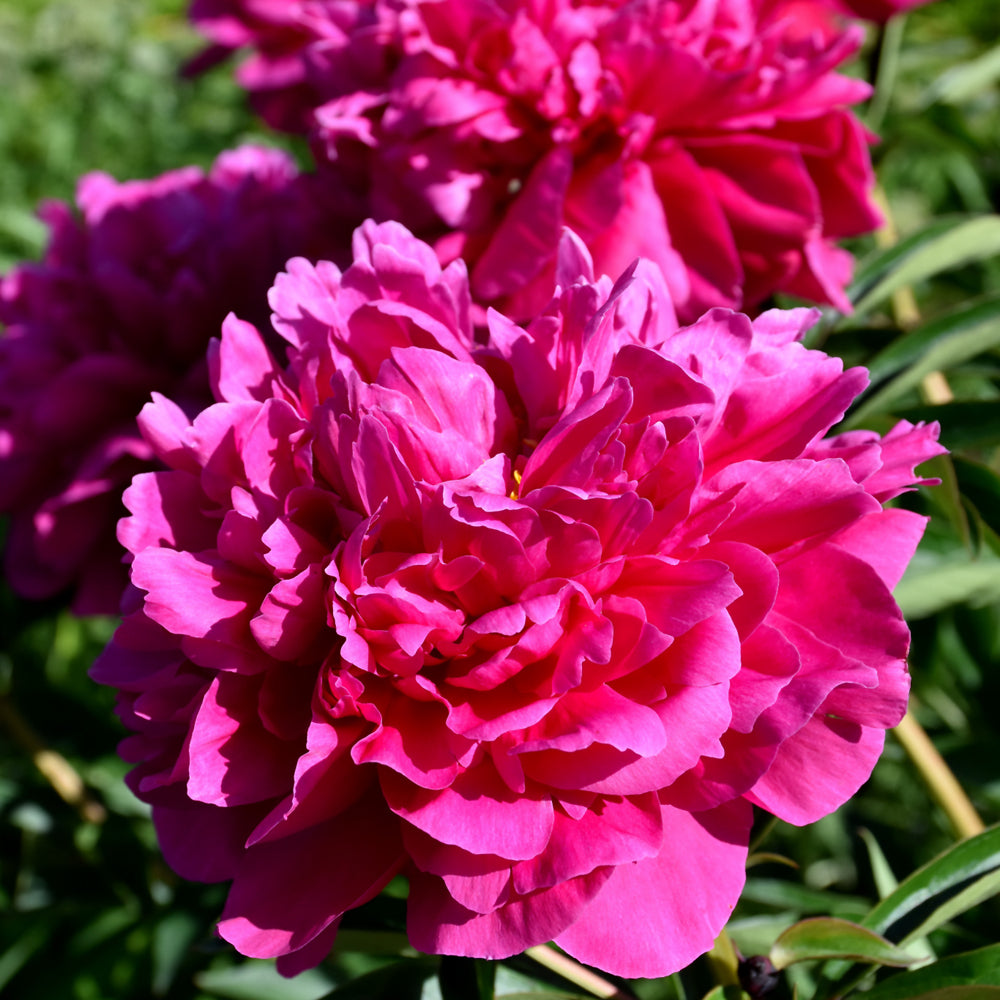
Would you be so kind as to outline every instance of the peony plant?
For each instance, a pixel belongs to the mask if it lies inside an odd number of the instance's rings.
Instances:
[[[119,536],[132,561],[122,624],[92,674],[119,689],[130,787],[150,805],[165,858],[184,878],[232,882],[218,930],[245,955],[274,958],[287,976],[319,963],[331,946],[342,917],[401,875],[409,881],[408,936],[424,952],[501,958],[550,940],[580,960],[624,977],[665,976],[707,950],[729,917],[742,888],[753,805],[798,825],[826,815],[859,789],[906,706],[908,630],[890,593],[924,530],[924,518],[884,503],[915,483],[915,465],[940,452],[935,427],[901,423],[883,437],[864,431],[825,436],[866,383],[865,373],[800,343],[815,310],[767,311],[755,319],[721,308],[681,326],[663,276],[649,260],[629,266],[615,282],[597,275],[582,240],[566,232],[559,243],[555,297],[526,324],[493,310],[477,336],[464,263],[441,266],[433,249],[398,224],[366,222],[355,233],[350,267],[293,259],[270,291],[274,333],[288,345],[286,364],[253,324],[230,316],[208,357],[215,402],[195,415],[158,394],[138,418],[145,442],[164,469],[138,474],[127,491]]]
[[[238,76],[270,125],[311,135],[317,159],[373,218],[399,220],[432,243],[442,264],[461,257],[468,263],[474,298],[520,318],[534,316],[550,299],[561,229],[569,225],[586,244],[600,272],[618,274],[639,255],[661,267],[679,316],[688,323],[713,305],[758,310],[776,290],[850,310],[844,291],[852,259],[835,241],[873,230],[881,219],[871,200],[870,137],[849,109],[870,94],[868,84],[835,72],[859,47],[862,29],[834,25],[823,7],[824,30],[811,30],[791,0],[670,0],[623,3],[435,0],[359,2],[261,3],[244,0],[194,0],[190,15],[221,51],[250,48]]]
[[[40,211],[51,232],[44,260],[20,265],[0,280],[0,320],[7,328],[0,342],[0,512],[10,514],[4,574],[16,591],[32,599],[51,597],[69,589],[77,614],[116,614],[127,577],[115,536],[115,523],[124,514],[119,496],[134,474],[155,462],[152,451],[138,431],[135,418],[153,390],[164,392],[192,416],[212,400],[204,351],[231,309],[260,324],[267,323],[266,289],[290,255],[324,257],[346,252],[347,243],[307,175],[299,174],[288,154],[253,145],[221,154],[207,173],[190,166],[150,180],[118,182],[103,172],[83,176],[77,190],[77,212],[64,203],[49,202]]]

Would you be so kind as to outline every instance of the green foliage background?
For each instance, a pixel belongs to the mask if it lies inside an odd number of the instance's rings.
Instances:
[[[1000,10],[983,0],[940,0],[871,35],[855,70],[878,83],[866,120],[883,137],[872,153],[899,241],[895,248],[860,240],[855,316],[826,315],[812,342],[873,370],[873,387],[854,409],[863,425],[886,431],[898,417],[939,420],[953,456],[932,463],[943,485],[904,500],[933,516],[927,536],[897,595],[912,624],[914,711],[988,825],[1000,816],[1000,292]],[[404,885],[352,915],[335,954],[317,970],[283,981],[268,963],[245,960],[212,934],[225,889],[178,881],[158,856],[147,809],[127,792],[115,747],[122,733],[112,713],[113,694],[86,679],[87,667],[114,627],[111,621],[77,621],[53,606],[22,602],[0,589],[0,993],[5,998],[217,1000],[318,1000],[321,996],[419,998],[578,996],[581,990],[523,958],[484,971],[471,963],[416,956],[401,937]],[[208,165],[219,151],[248,138],[289,146],[287,141],[262,132],[224,66],[196,80],[179,79],[178,69],[199,47],[176,0],[0,0],[0,269],[41,253],[47,235],[33,211],[40,198],[71,198],[78,175],[104,169],[120,179],[149,176],[190,163]],[[777,824],[761,828],[746,890],[729,928],[744,953],[768,953],[780,933],[805,916],[860,920],[898,942],[903,933],[879,924],[874,904],[904,878],[956,843],[957,833],[898,741],[891,737],[872,781],[841,811],[804,830]],[[1000,839],[989,833],[953,860],[954,879],[920,884],[941,924],[910,946],[926,963],[918,972],[882,971],[870,1000],[1000,996]],[[872,984],[847,962],[802,961],[787,974],[801,998],[841,995],[851,983]],[[670,980],[621,985],[642,1000],[702,997],[721,968],[706,960]],[[70,805],[55,791],[50,751],[57,751],[56,776],[82,777],[86,797]],[[923,375],[943,371],[953,400],[928,399]],[[729,1000],[742,995],[732,984],[711,994]],[[944,904],[969,885],[979,889],[948,908]],[[898,891],[916,900],[916,882]],[[814,934],[802,955],[817,954]],[[840,936],[837,955],[852,953]]]

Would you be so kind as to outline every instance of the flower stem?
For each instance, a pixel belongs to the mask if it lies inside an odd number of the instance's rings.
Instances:
[[[921,725],[917,721],[910,710],[893,731],[913,763],[934,799],[944,811],[957,835],[963,839],[984,831],[985,826],[965,792]]]
[[[984,831],[985,826],[960,784],[917,720],[910,709],[893,732],[916,767],[932,796],[945,812],[954,830],[962,839]],[[900,329],[911,329],[919,324],[921,317],[912,288],[904,286],[892,294],[892,307],[895,320]],[[943,372],[935,371],[925,376],[921,384],[921,392],[927,402],[936,405],[946,404],[954,399],[954,395]],[[884,226],[875,234],[878,246],[889,247],[898,242],[898,234],[888,200],[882,190],[878,189],[873,193],[885,217]]]
[[[631,996],[621,991],[613,984],[599,976],[591,970],[548,945],[541,945],[526,949],[525,955],[582,989],[603,1000],[634,1000]]]
[[[76,809],[82,819],[87,822],[100,824],[108,817],[105,808],[88,794],[81,777],[65,757],[45,744],[41,738],[23,717],[7,694],[0,694],[0,723],[13,741],[28,754],[35,766],[62,799]]]
[[[879,131],[890,104],[898,70],[904,29],[905,17],[897,16],[890,19],[881,31],[876,50],[876,64],[872,72],[874,91],[866,113],[865,123],[874,133]]]

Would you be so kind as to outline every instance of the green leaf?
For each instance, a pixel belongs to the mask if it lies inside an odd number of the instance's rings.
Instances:
[[[499,963],[496,970],[495,993],[497,1000],[527,1000],[527,998],[545,998],[545,1000],[581,1000],[583,994],[571,991],[569,984],[551,985],[510,967],[503,963]]]
[[[874,907],[861,922],[865,927],[899,943],[924,935],[1000,890],[1000,827],[994,827],[978,835],[960,842],[910,875],[888,896]]]
[[[909,286],[947,270],[972,262],[989,258],[1000,252],[1000,216],[992,215],[951,217],[936,220],[922,230],[890,248],[868,258],[858,269],[857,277],[847,292],[855,308],[854,318],[862,316],[902,287]]]
[[[1000,1000],[1000,945],[994,945],[978,950],[949,957],[918,969],[893,976],[883,981],[864,994],[864,1000],[967,1000]]]
[[[844,959],[881,965],[908,966],[916,959],[871,930],[846,920],[829,917],[818,917],[803,920],[784,931],[775,942],[770,951],[770,958],[776,969],[784,969],[797,962],[817,960]]]
[[[866,364],[873,383],[881,382],[919,360],[926,350],[942,338],[994,325],[1000,321],[1000,297],[989,297],[960,307],[923,324],[918,328],[898,337]]]
[[[199,989],[213,996],[227,1000],[318,1000],[328,994],[336,984],[326,973],[319,969],[308,970],[291,979],[285,978],[278,973],[273,963],[261,960],[249,960],[242,964],[223,969],[203,971],[195,976],[195,982]]]
[[[426,957],[408,959],[393,963],[351,980],[325,996],[323,1000],[428,1000],[432,997],[441,997],[441,992],[438,988],[438,980],[435,974],[436,964]]]
[[[881,848],[873,834],[868,829],[860,829],[859,834],[866,846],[877,890],[881,899],[885,898],[898,887],[898,882]],[[936,954],[927,938],[916,938],[909,943],[909,950],[920,962],[936,959]]]
[[[496,1000],[592,1000],[590,998],[578,993],[572,994],[560,991],[529,990],[512,993],[496,993]]]
[[[30,960],[37,953],[50,943],[51,929],[44,918],[28,925],[23,934],[0,955],[0,988],[4,987]]]
[[[874,414],[887,412],[895,402],[917,387],[928,374],[935,371],[947,371],[957,365],[1000,345],[1000,304],[991,302],[949,317],[940,323],[930,324],[919,331],[921,336],[914,349],[927,347],[912,363],[897,375],[862,401],[849,417],[844,427],[859,427]],[[911,356],[909,347],[904,351],[901,345],[894,354],[885,360],[885,353],[873,361],[886,371],[903,359]],[[929,328],[931,332],[928,340],[924,335]]]
[[[728,986],[718,985],[703,996],[702,1000],[749,1000],[748,994],[743,991],[739,986]]]
[[[916,994],[908,993],[903,995],[911,1000],[1000,1000],[1000,987],[964,984],[937,989],[933,988],[928,991],[922,991]],[[870,994],[865,994],[866,999]]]
[[[1000,78],[1000,46],[996,46],[977,58],[951,67],[933,82],[926,92],[922,103],[926,106],[937,102],[955,104],[960,104],[985,92]]]
[[[873,834],[868,829],[860,829],[859,834],[865,845],[868,854],[873,876],[880,898],[884,898],[898,886],[898,882],[881,848]]]
[[[158,924],[154,931],[151,950],[151,960],[152,966],[151,989],[154,996],[162,996],[168,993],[200,929],[199,922],[192,914],[178,910],[167,914]]]
[[[907,619],[912,620],[927,617],[954,605],[964,604],[974,607],[981,607],[1000,601],[1000,559],[984,558],[962,563],[928,564],[921,562],[913,563],[892,593]]]

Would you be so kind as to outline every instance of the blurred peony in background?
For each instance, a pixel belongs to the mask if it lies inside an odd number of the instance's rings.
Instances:
[[[832,996],[879,978],[873,997],[923,996],[943,982],[995,982],[994,835],[952,846],[996,816],[997,515],[995,350],[999,323],[995,14],[971,3],[768,2],[569,5],[408,4],[195,2],[191,12],[214,49],[185,25],[183,4],[101,2],[83,8],[59,2],[0,3],[0,73],[12,98],[1,110],[0,245],[4,268],[0,431],[8,584],[3,592],[0,984],[5,996],[228,997],[603,995],[697,998],[751,974],[737,954],[764,956],[803,997]],[[546,600],[564,609],[559,674],[525,632],[518,676],[499,678],[482,698],[458,675],[513,630],[508,620],[454,634],[457,619],[509,601],[540,616]],[[624,622],[656,609],[636,581],[669,551],[699,611],[671,633],[674,688],[651,689]],[[444,481],[469,480],[492,501],[493,531],[555,533],[511,581],[469,568],[468,499]],[[112,525],[130,510],[119,537],[135,562],[126,622],[98,664],[97,677],[120,688],[135,798],[126,790],[110,693],[85,677],[117,623],[110,615],[121,567]],[[566,367],[581,332],[637,252],[655,258],[615,289],[600,369]],[[865,779],[906,698],[905,631],[888,596],[922,530],[924,542],[895,593],[912,629],[913,715],[887,743],[871,782],[826,819]],[[772,633],[800,656],[817,635],[868,677],[823,668],[787,684]],[[353,250],[382,280],[299,261],[275,278],[289,256],[350,262],[350,229],[367,214],[406,221],[433,249],[390,227],[364,229]],[[654,442],[638,408],[667,396],[668,470],[638,475]],[[340,665],[322,665],[336,693],[327,719],[308,696],[332,630],[351,637]],[[580,662],[630,671],[569,697],[560,686],[573,651]],[[678,335],[710,305],[792,309],[800,298],[840,308],[723,320],[717,313]],[[920,720],[971,797],[935,782]],[[747,359],[741,374],[715,372],[683,338]],[[606,974],[599,982],[534,948],[550,938]],[[600,565],[632,565],[612,582],[579,562],[591,533],[601,540]],[[633,510],[631,543],[611,534],[604,494]],[[487,411],[454,412],[443,385],[469,383]],[[443,618],[417,621],[407,588],[436,599]],[[719,514],[729,491],[772,512]],[[930,898],[918,867],[942,852]],[[878,975],[820,959],[862,955]],[[119,506],[120,488],[153,459],[165,470],[138,478]],[[246,111],[239,81],[279,135]],[[387,243],[410,265],[380,271]],[[198,355],[232,308],[220,348]],[[579,434],[608,444],[575,460]],[[589,248],[561,241],[564,222],[576,225]],[[891,498],[922,476],[942,486]],[[834,445],[817,440],[851,406]],[[711,958],[692,962],[733,914]],[[538,527],[516,526],[506,509],[529,510]],[[577,756],[570,784],[552,755]],[[656,544],[634,518],[653,509]],[[133,423],[149,391],[163,396]],[[563,304],[547,305],[558,274]],[[390,550],[406,564],[383,573]]]

